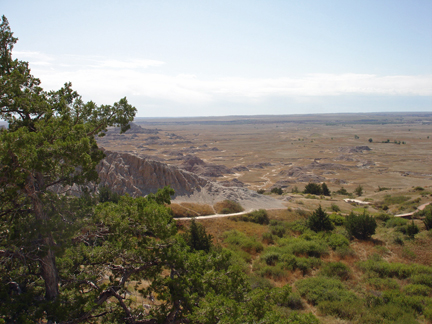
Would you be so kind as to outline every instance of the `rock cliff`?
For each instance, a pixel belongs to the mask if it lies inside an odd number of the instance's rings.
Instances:
[[[267,196],[260,195],[253,191],[239,187],[225,187],[195,174],[164,163],[141,158],[131,154],[105,151],[106,157],[97,167],[100,179],[100,185],[109,186],[112,190],[121,194],[127,193],[133,196],[143,196],[151,193],[155,193],[158,189],[168,185],[175,190],[174,200],[178,202],[185,201],[209,204],[213,204],[226,199],[237,201],[246,209],[259,208],[282,208],[284,207],[280,201]]]

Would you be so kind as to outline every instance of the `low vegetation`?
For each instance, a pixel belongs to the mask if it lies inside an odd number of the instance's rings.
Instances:
[[[244,211],[243,207],[238,203],[234,201],[228,200],[224,200],[224,201],[216,203],[213,207],[217,214],[227,214],[236,213]]]

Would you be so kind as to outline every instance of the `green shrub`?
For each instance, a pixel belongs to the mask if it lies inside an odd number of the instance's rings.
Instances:
[[[388,221],[391,217],[389,214],[385,213],[381,213],[376,216],[374,217],[377,219],[384,222]]]
[[[389,278],[380,278],[372,277],[367,280],[368,284],[372,286],[374,289],[382,291],[382,290],[395,289],[399,289],[399,285],[397,281],[393,279]]]
[[[312,230],[316,232],[323,231],[329,231],[333,229],[333,225],[327,213],[322,209],[321,204],[312,214],[308,219],[307,222],[307,226]]]
[[[340,208],[337,204],[333,203],[331,205],[331,210],[335,212],[340,212]]]
[[[278,303],[279,306],[289,307],[291,309],[296,310],[300,310],[304,308],[303,302],[300,295],[297,293],[293,293],[289,295],[288,295],[282,303]]]
[[[432,267],[427,266],[418,264],[389,263],[381,260],[371,259],[370,260],[357,262],[357,266],[364,272],[374,274],[379,277],[384,278],[388,277],[392,278],[395,277],[401,279],[405,279],[410,277],[414,275],[432,275]]]
[[[271,189],[271,193],[276,193],[274,194],[282,195],[283,191],[282,188],[278,188],[276,187]]]
[[[347,215],[346,219],[345,226],[349,234],[353,236],[358,239],[363,239],[361,240],[369,239],[375,232],[377,225],[375,218],[373,216],[369,216],[365,211],[363,214],[357,215],[352,212],[348,217]]]
[[[334,226],[340,226],[344,225],[345,219],[346,218],[342,216],[334,213],[333,213],[329,215],[329,217],[331,221]]]
[[[264,278],[260,276],[255,276],[255,275],[249,277],[249,282],[252,289],[269,289],[274,287],[274,285],[266,278]]]
[[[399,204],[400,204],[410,199],[409,197],[405,196],[397,196],[385,195],[384,198],[384,203],[388,205]]]
[[[302,297],[306,298],[306,300],[314,305],[318,304],[325,301],[339,301],[343,300],[348,301],[354,301],[358,298],[351,292],[347,291],[345,287],[341,281],[337,279],[320,276],[318,277],[312,277],[297,281],[295,285],[298,291]]]
[[[337,194],[344,195],[350,195],[350,194],[345,188],[341,187],[340,189],[336,191]]]
[[[350,278],[351,272],[350,268],[348,266],[341,262],[330,262],[325,264],[324,265],[320,271],[320,275],[326,276],[329,277],[337,277],[341,279],[342,280],[346,280]]]
[[[264,253],[259,257],[268,265],[275,265],[278,260],[279,262],[280,257],[280,253],[274,251],[270,251],[264,254]]]
[[[426,274],[416,274],[411,276],[410,280],[412,284],[417,284],[427,286],[431,288],[432,288],[432,275]]]
[[[423,211],[420,211],[415,214],[415,216],[424,216],[424,220],[423,221],[427,231],[432,229],[432,205],[428,205]]]
[[[263,209],[259,209],[251,212],[245,215],[237,216],[239,220],[256,223],[258,224],[265,225],[269,224],[269,220],[268,216],[267,211]]]
[[[283,237],[286,233],[286,228],[282,225],[270,225],[269,230],[270,228],[271,234],[275,235],[279,237]]]
[[[287,224],[287,226],[291,231],[299,233],[304,233],[304,232],[309,230],[309,228],[307,226],[305,221],[303,220],[298,220]]]
[[[415,234],[419,233],[419,229],[417,225],[413,223],[415,222],[412,219],[412,223],[406,226],[406,233],[409,237],[413,239],[415,235]]]
[[[274,241],[273,234],[269,232],[266,232],[262,234],[262,241],[265,243],[270,244],[274,244]]]
[[[335,317],[347,320],[352,320],[360,314],[364,312],[364,307],[363,303],[359,300],[354,301],[352,300],[339,300],[337,301],[324,301],[318,304],[318,308],[319,312],[324,315],[331,315]]]
[[[409,284],[405,286],[403,290],[407,295],[426,296],[430,296],[432,292],[432,288],[429,287],[421,284]]]
[[[244,210],[242,206],[238,203],[234,201],[230,200],[225,200],[220,202],[219,202],[214,205],[214,208],[217,213],[224,214],[228,214],[241,212]]]
[[[320,240],[316,240],[310,241],[299,238],[285,238],[278,241],[280,247],[283,247],[283,250],[287,252],[298,256],[302,256],[319,257],[328,253],[328,246],[324,241]]]
[[[326,238],[326,240],[329,246],[334,250],[341,248],[348,247],[350,243],[349,241],[344,235],[340,234],[332,234]]]
[[[355,253],[353,249],[349,247],[337,247],[335,251],[338,256],[342,259],[344,259],[348,257],[351,257],[355,255]]]
[[[230,230],[232,231],[228,231],[223,234],[224,242],[230,246],[236,246],[249,253],[255,253],[259,252],[263,250],[263,245],[254,238],[246,236],[245,234],[236,230]]]

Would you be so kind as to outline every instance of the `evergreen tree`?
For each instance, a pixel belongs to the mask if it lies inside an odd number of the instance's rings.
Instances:
[[[199,251],[201,250],[207,252],[209,251],[212,245],[212,234],[207,234],[205,228],[200,223],[196,223],[195,219],[192,219],[190,228],[184,235],[185,240],[189,247],[193,250]]]
[[[322,187],[318,184],[311,182],[306,185],[304,191],[302,191],[306,194],[310,194],[321,195],[322,193]]]
[[[312,230],[316,232],[325,231],[329,231],[333,229],[333,225],[328,215],[322,208],[320,204],[319,206],[312,214],[308,219],[307,222],[307,226]]]
[[[2,265],[20,260],[40,274],[45,285],[45,300],[54,301],[59,293],[59,277],[55,257],[55,251],[64,235],[57,235],[62,221],[66,223],[74,220],[68,220],[69,213],[63,210],[59,213],[61,205],[68,204],[53,193],[56,188],[74,184],[81,185],[97,179],[96,166],[105,155],[99,150],[94,136],[103,135],[108,126],[120,126],[123,132],[127,130],[129,122],[133,120],[136,110],[124,98],[113,105],[98,106],[92,102],[84,103],[79,95],[71,89],[71,84],[67,83],[58,91],[45,92],[40,86],[40,80],[32,76],[27,62],[12,59],[12,50],[17,40],[11,31],[7,19],[3,15],[0,27],[0,118],[8,122],[8,129],[3,129],[0,133],[0,214],[2,224],[7,224],[14,235],[1,235],[0,246],[4,247],[0,256]]]
[[[331,195],[330,191],[325,183],[322,183],[321,188],[322,186],[322,194],[325,196],[331,196]]]

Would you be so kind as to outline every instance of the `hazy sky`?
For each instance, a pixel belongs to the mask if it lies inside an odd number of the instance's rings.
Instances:
[[[0,0],[0,12],[7,17],[14,35],[20,39],[14,49],[14,58],[29,61],[34,75],[40,78],[45,89],[59,89],[67,80],[87,100],[92,100],[99,104],[109,104],[126,96],[131,104],[136,105],[139,117],[173,116],[198,116],[348,112],[405,111],[432,111],[432,0],[228,0],[200,1],[184,0],[88,1]]]

